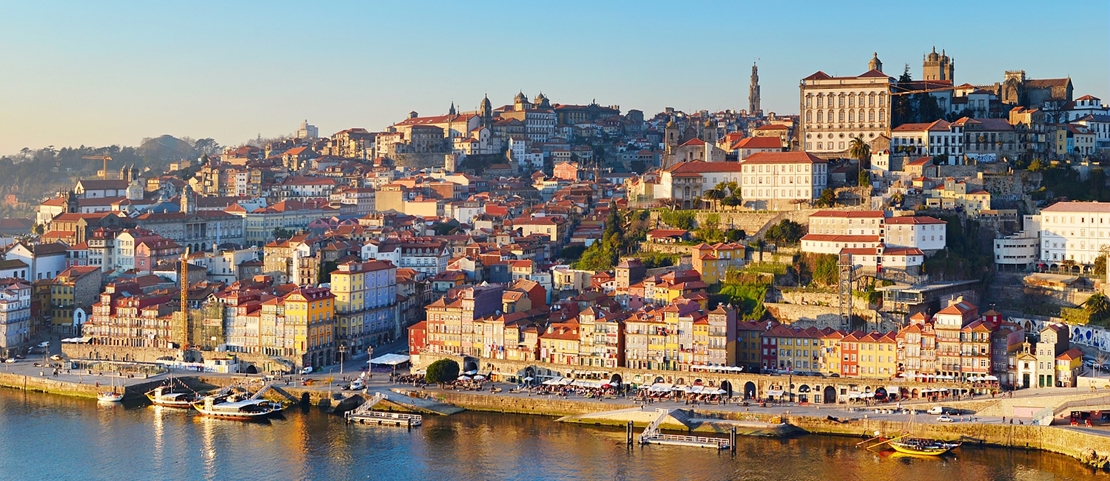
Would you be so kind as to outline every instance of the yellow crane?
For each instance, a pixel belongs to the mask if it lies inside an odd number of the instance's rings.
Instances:
[[[107,180],[108,176],[107,166],[109,161],[113,160],[111,156],[104,154],[106,155],[87,156],[83,156],[83,159],[96,160],[103,160],[103,170],[101,171],[101,175],[102,179]]]

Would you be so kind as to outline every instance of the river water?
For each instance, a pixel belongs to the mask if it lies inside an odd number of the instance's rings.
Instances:
[[[1110,479],[1110,475],[1095,473],[1071,458],[1047,453],[964,446],[945,459],[905,458],[878,455],[853,447],[858,439],[809,435],[789,440],[740,437],[736,455],[697,448],[655,446],[627,448],[623,430],[558,424],[546,417],[469,412],[447,417],[425,417],[425,426],[413,429],[343,424],[342,419],[314,408],[290,410],[283,419],[264,424],[206,419],[189,412],[142,405],[100,405],[94,401],[0,389],[0,479],[91,480],[169,479],[289,480],[502,480],[626,479],[707,480],[929,480],[933,481]]]

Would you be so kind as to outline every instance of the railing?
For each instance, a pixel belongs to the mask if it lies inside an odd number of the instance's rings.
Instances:
[[[648,425],[640,436],[641,443],[646,443],[647,440],[654,438],[659,435],[658,430],[659,427],[665,419],[670,414],[670,410],[661,408],[662,409],[657,409],[658,416]]]

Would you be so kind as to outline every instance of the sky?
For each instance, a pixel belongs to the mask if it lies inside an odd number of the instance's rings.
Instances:
[[[251,139],[291,134],[306,119],[325,135],[356,126],[379,131],[415,110],[422,115],[445,114],[452,101],[462,110],[474,110],[487,92],[494,106],[508,104],[519,90],[532,98],[540,90],[555,103],[619,105],[622,110],[641,109],[648,117],[668,106],[685,111],[747,109],[750,68],[758,59],[763,110],[797,114],[799,80],[818,70],[837,76],[863,73],[873,52],[878,52],[886,73],[897,77],[908,63],[914,78],[920,78],[922,56],[934,46],[954,59],[957,83],[987,84],[1001,81],[1005,70],[1025,69],[1029,78],[1072,77],[1076,97],[1089,93],[1110,103],[1110,7],[1106,0],[965,2],[739,1],[730,2],[578,1],[560,2],[306,1],[18,2],[7,0],[0,16],[0,155],[49,146],[138,145],[143,138],[165,134],[214,139],[223,145],[238,145]]]

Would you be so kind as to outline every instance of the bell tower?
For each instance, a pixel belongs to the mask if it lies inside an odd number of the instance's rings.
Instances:
[[[877,52],[873,52],[873,58],[869,62],[868,67],[869,71],[874,70],[882,72],[882,63],[877,56]]]

